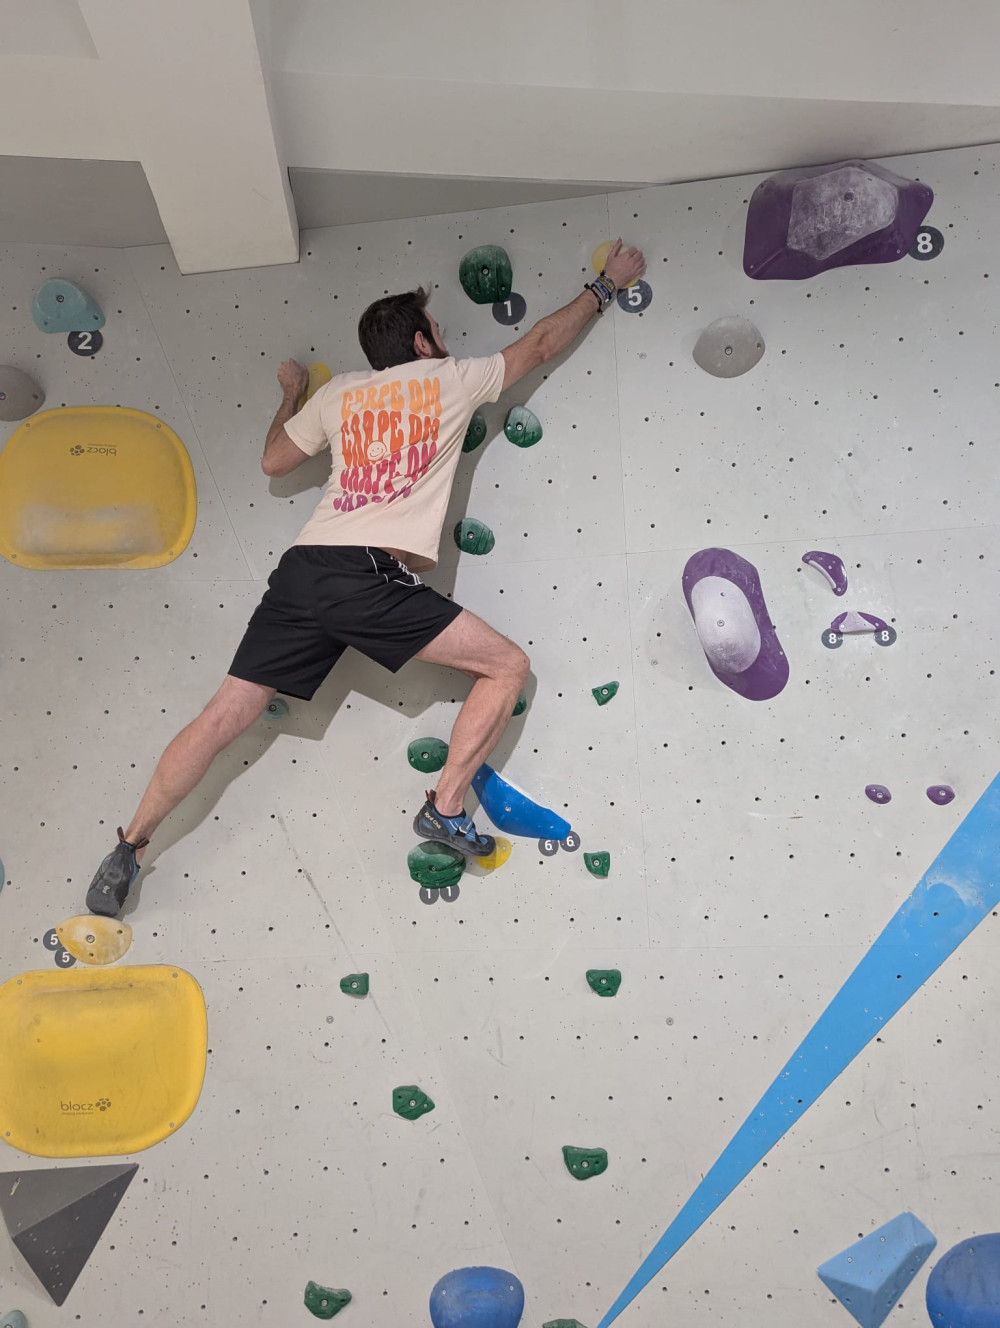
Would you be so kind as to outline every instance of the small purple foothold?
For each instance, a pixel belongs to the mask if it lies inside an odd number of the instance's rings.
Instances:
[[[888,631],[888,624],[876,616],[853,610],[849,610],[835,618],[831,624],[830,630],[844,633],[878,631]]]
[[[846,593],[848,586],[848,580],[844,564],[840,557],[834,554],[818,550],[812,550],[803,555],[802,563],[815,567],[826,576],[835,595],[842,596]]]
[[[953,801],[956,796],[954,790],[950,786],[944,785],[934,785],[926,788],[926,794],[929,799],[936,804],[941,805],[945,805]]]
[[[884,786],[876,784],[868,784],[865,789],[866,796],[872,801],[881,804],[888,803],[891,799],[891,792]]]

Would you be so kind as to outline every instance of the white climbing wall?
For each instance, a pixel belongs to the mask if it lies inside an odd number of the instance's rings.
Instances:
[[[354,326],[371,299],[426,281],[452,353],[489,354],[514,336],[461,292],[458,259],[480,242],[505,245],[531,322],[576,294],[598,241],[620,233],[646,250],[653,301],[643,315],[607,314],[573,353],[486,409],[491,441],[462,461],[433,582],[519,641],[533,658],[530,710],[512,723],[495,759],[505,775],[571,820],[586,849],[611,851],[609,879],[588,875],[580,852],[544,857],[525,840],[496,874],[467,871],[455,902],[423,903],[404,866],[425,781],[405,761],[411,738],[447,735],[467,682],[416,663],[394,677],[350,654],[311,702],[247,732],[157,836],[142,883],[129,962],[179,964],[202,983],[209,1009],[209,1073],[197,1112],[175,1137],[134,1158],[141,1169],[62,1312],[54,1308],[0,1231],[0,1311],[18,1304],[33,1327],[122,1324],[310,1324],[301,1296],[308,1278],[353,1291],[343,1328],[428,1325],[427,1296],[437,1277],[462,1264],[494,1263],[516,1272],[526,1286],[525,1328],[559,1317],[595,1324],[996,771],[998,341],[994,249],[999,147],[895,158],[891,169],[930,182],[945,250],[933,261],[841,269],[804,283],[752,282],[741,273],[743,219],[756,178],[723,180],[485,212],[304,233],[299,265],[182,278],[166,246],[127,251],[10,247],[0,267],[0,358],[35,375],[48,405],[121,404],[157,413],[186,441],[199,485],[198,529],[182,558],[156,572],[32,572],[3,563],[0,978],[53,963],[42,935],[79,908],[92,872],[129,816],[162,747],[215,691],[271,568],[311,511],[327,471],[321,458],[270,482],[258,466],[282,357],[359,368]],[[906,1209],[949,1245],[996,1226],[996,923],[989,917],[620,1317],[623,1328],[686,1324],[845,1328],[852,1321],[815,1277],[818,1264]],[[733,549],[756,566],[792,675],[776,700],[755,704],[728,691],[709,672],[680,590],[686,558],[710,544]],[[107,312],[104,349],[88,361],[31,324],[31,293],[54,274],[79,281]],[[754,321],[768,347],[756,369],[729,382],[705,375],[690,356],[700,330],[731,313]],[[820,631],[848,607],[882,616],[899,632],[889,650],[863,636],[826,651]],[[515,449],[500,432],[506,407],[527,401],[546,429],[534,449]],[[562,1144],[606,1147],[608,1173],[581,1185],[562,1165]],[[496,532],[491,555],[458,557],[449,530],[466,513]],[[800,557],[814,547],[841,554],[851,581],[842,601]],[[412,1124],[391,1113],[393,1086],[420,1084],[437,1108]],[[923,1326],[926,1267],[888,1323]],[[586,985],[587,968],[621,968],[620,994],[602,1001]],[[352,1001],[337,984],[351,970],[371,973],[371,995]],[[589,689],[615,678],[619,696],[598,708]],[[0,1170],[53,1164],[9,1151]],[[958,796],[941,808],[923,790],[946,782]],[[887,807],[865,799],[869,782],[892,790]]]

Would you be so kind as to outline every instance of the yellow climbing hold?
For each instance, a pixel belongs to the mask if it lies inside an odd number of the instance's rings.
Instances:
[[[599,245],[593,252],[591,257],[591,261],[594,271],[598,276],[603,270],[609,254],[613,246],[612,241],[606,241]],[[635,285],[639,278],[636,278],[633,282],[627,283],[627,286]]]
[[[129,925],[117,919],[89,914],[67,919],[55,928],[62,947],[83,963],[93,965],[104,965],[113,963],[122,957],[131,945],[133,933]]]
[[[513,846],[511,841],[498,835],[495,839],[495,849],[491,855],[473,860],[488,871],[492,871],[504,865],[511,855]]]
[[[297,410],[301,410],[321,386],[331,381],[331,372],[327,365],[319,362],[308,365],[308,371],[309,375],[307,387],[300,397],[297,403]]]

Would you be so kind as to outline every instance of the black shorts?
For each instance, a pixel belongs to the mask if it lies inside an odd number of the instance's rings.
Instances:
[[[417,576],[379,547],[300,545],[287,550],[268,579],[268,589],[251,619],[229,671],[230,675],[276,689],[284,694],[309,701],[348,645],[395,673],[462,612],[461,606],[423,584]]]

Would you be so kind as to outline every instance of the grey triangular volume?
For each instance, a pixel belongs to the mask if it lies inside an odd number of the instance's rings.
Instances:
[[[136,1164],[79,1167],[73,1166],[0,1173],[0,1209],[11,1237],[16,1238],[21,1231],[56,1213],[111,1181],[126,1175],[130,1178],[137,1168]]]
[[[113,1171],[119,1173],[109,1178],[101,1185],[29,1226],[23,1227],[14,1237],[14,1243],[56,1305],[62,1305],[86,1264],[138,1168],[137,1163],[123,1167],[104,1167],[83,1169],[92,1173]]]

